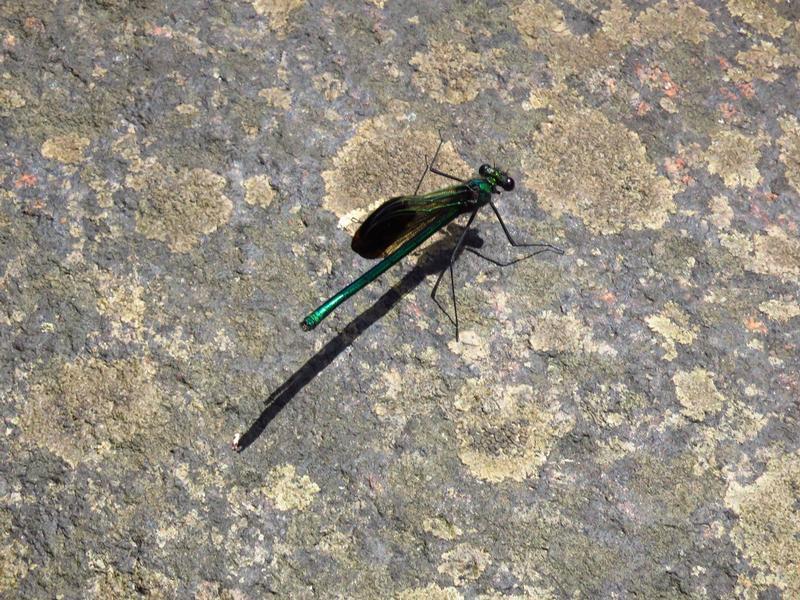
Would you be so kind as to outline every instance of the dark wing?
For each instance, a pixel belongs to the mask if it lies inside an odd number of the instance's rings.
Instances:
[[[419,196],[402,196],[389,199],[370,214],[355,233],[350,247],[362,257],[372,259],[385,257],[447,211],[455,211],[454,216],[460,213],[466,202],[474,196],[474,192],[465,185],[457,185]]]

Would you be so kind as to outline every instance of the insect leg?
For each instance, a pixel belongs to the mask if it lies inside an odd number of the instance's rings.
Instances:
[[[438,175],[463,183],[467,181],[457,177],[444,172],[431,166],[430,171]]]
[[[442,146],[444,141],[440,136],[440,141],[435,152],[432,160],[429,163],[426,156],[426,167],[416,187],[413,195],[416,195],[419,190],[421,186],[425,176],[432,166],[435,161]]]
[[[452,175],[444,172],[438,169],[433,166],[435,162],[436,156],[443,143],[443,139],[440,132],[440,141],[439,148],[437,148],[437,152],[433,159],[429,165],[429,169],[431,172],[449,179],[463,183],[467,181]]]
[[[471,213],[467,222],[451,255],[448,266],[440,272],[431,292],[431,297],[437,305],[454,325],[456,329],[456,342],[459,338],[459,331],[457,309],[455,294],[454,284],[453,265],[460,249],[463,245],[468,231],[477,213],[477,209]],[[436,297],[436,292],[444,274],[449,269],[451,277],[451,293],[453,302],[455,319],[451,318],[449,314],[440,303]]]
[[[546,243],[524,243],[516,242],[512,237],[493,201],[489,200],[489,203],[497,218],[510,244],[515,247],[540,247],[544,249],[541,251],[551,251],[558,254],[563,255],[564,251],[556,246]]]

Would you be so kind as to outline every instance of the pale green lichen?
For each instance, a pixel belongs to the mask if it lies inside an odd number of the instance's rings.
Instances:
[[[719,175],[727,186],[732,187],[740,186],[750,188],[754,187],[758,182],[761,176],[757,166],[761,156],[760,148],[764,141],[763,136],[749,136],[736,130],[720,129],[712,137],[711,143],[706,153],[705,158],[710,173]]]
[[[441,539],[450,541],[463,534],[461,529],[443,517],[437,517],[435,518],[428,518],[423,521],[423,530]]]
[[[783,323],[788,321],[800,315],[800,305],[793,299],[780,299],[776,298],[760,303],[759,310],[765,314],[771,319]]]
[[[508,479],[519,481],[529,478],[535,478],[557,441],[574,426],[574,417],[562,411],[561,405],[553,395],[547,396],[526,385],[511,386],[485,380],[470,379],[462,387],[455,398],[453,416],[459,441],[458,456],[475,477],[492,482],[498,482]]]
[[[764,473],[751,483],[742,485],[735,481],[731,482],[725,496],[725,504],[737,514],[738,519],[731,532],[731,537],[747,560],[758,572],[754,582],[757,589],[766,593],[771,586],[776,586],[788,598],[800,597],[800,509],[797,502],[797,491],[800,487],[800,453],[784,453],[782,449],[778,449],[768,462]]]
[[[783,0],[725,0],[731,14],[742,19],[746,23],[762,33],[775,37],[780,37],[791,22],[781,16],[777,9],[779,3],[784,4]]]
[[[15,89],[0,89],[0,116],[7,116],[14,110],[24,107],[26,104],[25,98]]]
[[[452,104],[461,104],[472,100],[487,86],[485,81],[479,82],[482,68],[492,54],[488,54],[485,58],[479,53],[470,51],[460,42],[441,42],[434,40],[428,52],[418,52],[408,61],[416,69],[411,81],[422,92],[437,101]]]
[[[272,500],[277,508],[282,511],[295,510],[304,510],[309,506],[320,489],[318,485],[312,481],[308,475],[299,476],[292,464],[274,467],[269,473],[265,484],[262,489],[265,495]]]
[[[790,235],[777,225],[771,225],[766,227],[764,234],[756,234],[753,239],[753,247],[754,255],[749,262],[748,268],[756,272],[777,277],[786,281],[800,282],[800,238],[796,235]]]
[[[694,341],[699,330],[698,325],[689,325],[689,318],[676,303],[668,302],[659,314],[649,316],[645,320],[651,330],[661,335],[664,339],[662,346],[665,351],[664,360],[671,361],[677,357],[676,344],[691,345]]]
[[[270,107],[277,108],[284,110],[288,110],[291,106],[291,99],[292,101],[291,91],[283,88],[272,87],[259,90],[258,96],[264,99]]]
[[[551,311],[544,311],[536,320],[529,342],[532,348],[537,352],[558,353],[595,353],[614,356],[617,351],[607,343],[596,341],[590,328],[572,314],[557,315]]]
[[[396,595],[397,600],[462,600],[463,596],[459,593],[457,589],[453,587],[441,587],[433,583],[425,587],[415,588],[404,590],[400,592]]]
[[[612,122],[600,111],[588,108],[559,110],[533,137],[533,147],[537,150],[524,164],[527,185],[536,191],[541,207],[554,216],[571,213],[581,218],[592,232],[606,234],[618,233],[626,229],[661,228],[674,210],[673,192],[667,179],[657,174],[655,167],[648,161],[646,149],[637,135],[623,126]]]
[[[799,59],[790,55],[782,54],[778,48],[770,41],[762,41],[761,43],[737,54],[736,59],[742,67],[732,67],[727,70],[728,75],[734,82],[750,82],[757,78],[769,82],[775,81],[780,77],[779,70],[783,68],[797,66]]]
[[[401,116],[382,116],[365,121],[359,125],[353,135],[332,159],[330,168],[322,173],[326,190],[323,205],[339,217],[339,226],[353,233],[362,219],[381,203],[394,196],[413,193],[421,175],[425,169],[425,159],[431,160],[440,140],[438,134],[433,131],[411,124]],[[438,168],[446,172],[468,176],[473,169],[459,158],[452,144],[449,140],[442,147],[436,161]],[[423,193],[442,187],[441,179],[429,173],[418,192]]]
[[[682,407],[682,414],[694,421],[703,421],[706,416],[717,413],[723,406],[725,399],[723,395],[719,393],[714,383],[712,374],[704,369],[698,367],[689,372],[679,371],[673,376],[676,396]]]
[[[778,140],[778,144],[781,150],[780,159],[785,166],[786,179],[794,188],[796,192],[800,193],[800,121],[793,115],[789,115],[780,119],[779,121],[783,134]]]
[[[139,205],[137,210],[136,229],[147,238],[165,242],[174,252],[188,252],[199,243],[202,237],[213,232],[229,219],[233,205],[231,201],[224,193],[227,179],[206,169],[174,169],[151,161],[146,163],[142,170],[128,175],[125,185],[139,192]]]
[[[46,140],[42,145],[41,152],[43,157],[66,164],[78,164],[85,160],[84,154],[91,141],[87,138],[76,134],[68,134],[66,135],[53,137]]]
[[[145,291],[143,286],[134,278],[120,278],[95,268],[94,275],[97,281],[96,288],[98,295],[96,304],[98,312],[108,320],[111,326],[111,333],[116,339],[128,342],[144,339],[143,325],[146,308],[144,300]]]
[[[12,594],[8,597],[13,597],[13,592],[17,590],[19,585],[29,572],[28,555],[29,551],[27,547],[22,541],[9,539],[4,535],[0,547],[0,593],[6,594],[7,593]]]
[[[464,543],[447,552],[442,555],[442,562],[438,568],[439,572],[452,578],[455,585],[460,586],[479,577],[491,563],[491,557],[486,551]]]
[[[154,382],[156,367],[150,360],[139,358],[106,362],[94,357],[81,357],[71,362],[59,362],[34,375],[30,393],[21,408],[20,428],[23,438],[32,444],[46,448],[73,466],[86,462],[95,462],[113,453],[115,448],[138,438],[147,439],[158,434],[158,426],[166,420],[166,413],[161,404],[161,393]]]
[[[684,2],[674,3],[664,0],[635,16],[628,6],[621,0],[612,0],[608,8],[599,15],[601,26],[595,33],[584,35],[574,35],[571,31],[563,12],[550,0],[524,0],[512,11],[511,18],[528,47],[546,56],[556,84],[563,82],[571,74],[586,74],[616,64],[620,52],[629,44],[652,46],[662,42],[672,44],[676,39],[695,44],[702,43],[713,28],[706,11],[693,3]]]
[[[248,204],[255,205],[265,208],[269,207],[274,199],[275,193],[270,184],[269,178],[265,175],[256,175],[243,181],[243,186],[245,190],[245,200]]]
[[[718,229],[727,229],[730,225],[734,216],[734,213],[727,200],[724,196],[719,195],[712,198],[709,202],[709,207],[711,214],[709,219]]]
[[[282,35],[286,34],[292,15],[297,9],[305,4],[305,0],[251,0],[254,9],[258,14],[266,17],[270,29],[277,32]]]

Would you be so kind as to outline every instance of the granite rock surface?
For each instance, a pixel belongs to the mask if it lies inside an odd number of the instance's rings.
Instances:
[[[461,2],[278,0],[205,1],[35,0],[0,3],[0,587],[2,598],[545,598],[800,598],[800,74],[800,5],[778,0],[532,0]],[[463,251],[454,269],[461,337],[428,295],[462,230],[455,223],[332,314],[313,332],[300,331],[300,318],[373,264],[349,251],[350,235],[369,212],[390,196],[412,192],[441,137],[440,169],[468,178],[484,161],[503,167],[518,185],[495,200],[513,236],[563,247],[503,268]],[[520,257],[488,209],[466,237],[466,247],[504,262]],[[428,174],[423,192],[452,183]],[[438,297],[451,314],[448,279]]]

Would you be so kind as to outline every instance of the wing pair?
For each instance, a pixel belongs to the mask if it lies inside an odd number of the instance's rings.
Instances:
[[[354,234],[351,245],[352,250],[364,258],[373,259],[386,257],[426,227],[448,212],[452,212],[452,218],[469,211],[467,201],[474,197],[474,193],[467,185],[461,184],[438,190],[427,194],[415,196],[401,196],[389,199],[371,213]]]

